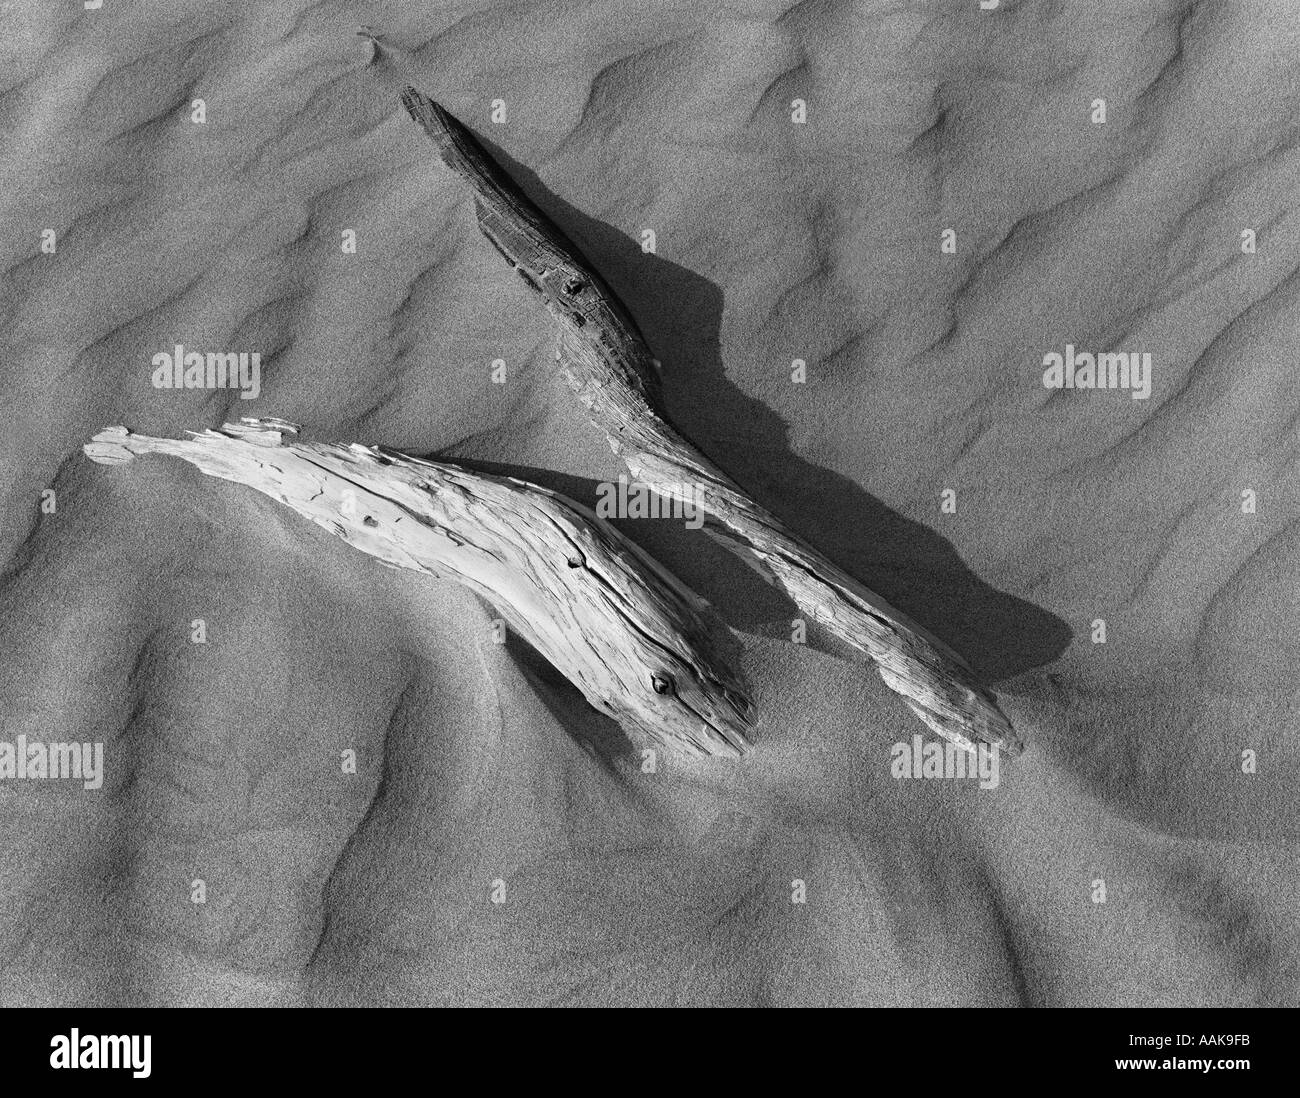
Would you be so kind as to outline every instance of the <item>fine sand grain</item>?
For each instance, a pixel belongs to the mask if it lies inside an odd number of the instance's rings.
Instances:
[[[0,779],[0,1004],[1300,1004],[1297,813],[1300,222],[1294,87],[1300,76],[1300,26],[1291,0],[1005,2],[988,14],[972,0],[637,3],[107,3],[92,12],[70,4],[10,4],[0,51],[0,742],[102,742],[104,782]],[[380,445],[531,480],[588,504],[624,469],[557,375],[552,319],[477,230],[473,199],[368,65],[365,24],[403,49],[410,79],[469,126],[620,294],[659,360],[667,412],[711,460],[804,539],[957,651],[992,689],[1027,747],[988,781],[897,776],[899,748],[936,740],[855,651],[814,626],[795,644],[797,609],[734,558],[679,521],[615,520],[734,627],[761,722],[744,759],[654,759],[514,635],[498,645],[489,607],[453,583],[385,569],[268,499],[162,458],[125,473],[87,461],[80,449],[105,424],[170,439],[247,415],[301,422],[322,440]],[[155,388],[153,357],[176,347],[260,353],[260,391]],[[1044,387],[1044,358],[1149,353],[1151,391]]]

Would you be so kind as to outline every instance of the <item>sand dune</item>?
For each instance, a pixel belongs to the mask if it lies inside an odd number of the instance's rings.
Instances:
[[[0,1003],[13,1004],[1300,1004],[1296,774],[1297,263],[1295,83],[1300,31],[1284,0],[978,4],[961,0],[644,5],[311,3],[172,5],[106,0],[100,9],[15,5],[0,52],[0,463],[6,520],[0,527],[0,741],[103,743],[103,785],[0,777]],[[405,54],[411,79],[470,126],[623,298],[660,362],[667,411],[709,458],[806,540],[957,650],[992,689],[1027,745],[996,780],[897,777],[897,746],[934,738],[856,652],[814,625],[794,644],[793,605],[681,521],[616,521],[735,628],[762,722],[743,760],[657,758],[650,773],[636,744],[517,637],[498,645],[489,608],[455,584],[389,571],[263,497],[160,458],[126,474],[86,461],[80,447],[108,423],[171,439],[250,414],[306,424],[319,439],[380,445],[530,479],[588,504],[623,468],[555,371],[555,325],[477,229],[473,200],[368,66],[359,24],[380,28]],[[155,388],[153,357],[175,347],[260,354],[259,390]],[[1150,390],[1045,387],[1045,355],[1150,354]]]

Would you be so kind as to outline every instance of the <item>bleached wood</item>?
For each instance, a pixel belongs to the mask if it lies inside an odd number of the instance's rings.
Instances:
[[[579,688],[593,706],[615,718],[628,730],[688,754],[739,755],[754,721],[746,687],[722,656],[727,634],[699,598],[633,543],[587,509],[557,493],[515,479],[475,473],[454,465],[427,461],[382,448],[296,441],[297,426],[278,420],[246,419],[181,440],[154,438],[109,426],[83,448],[86,455],[103,464],[125,464],[141,453],[181,457],[208,475],[255,488],[387,565],[454,579],[490,602],[506,622]]]
[[[480,230],[541,299],[560,327],[557,359],[567,381],[637,481],[670,496],[682,485],[701,486],[706,530],[788,594],[803,612],[873,659],[883,680],[936,732],[968,749],[981,741],[1015,753],[1022,748],[1016,733],[994,699],[957,653],[786,528],[676,430],[663,414],[655,362],[633,318],[582,253],[520,189],[465,126],[434,101],[408,85],[401,92],[401,102],[434,142],[444,163],[474,191]],[[372,64],[380,69],[395,64],[381,42],[374,42]]]

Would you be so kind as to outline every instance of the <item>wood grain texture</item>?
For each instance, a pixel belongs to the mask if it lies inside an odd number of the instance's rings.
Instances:
[[[953,650],[786,528],[672,426],[664,416],[655,361],[631,314],[580,251],[521,190],[468,129],[440,105],[410,86],[401,91],[401,103],[432,139],[444,163],[474,191],[480,230],[541,299],[560,327],[557,359],[564,377],[635,478],[668,496],[680,493],[680,485],[696,486],[709,534],[751,564],[769,581],[786,592],[803,612],[873,659],[883,680],[936,732],[970,750],[980,741],[1017,754],[1023,747],[1010,722],[965,662]],[[376,42],[372,64],[382,68],[388,62],[383,44]]]
[[[181,440],[150,438],[114,426],[97,433],[83,452],[102,464],[126,464],[142,453],[181,457],[208,475],[252,487],[289,507],[384,564],[455,580],[493,604],[506,622],[573,682],[595,708],[615,718],[628,731],[690,755],[740,755],[754,722],[746,686],[722,656],[729,635],[698,597],[633,543],[587,509],[557,493],[514,479],[476,473],[451,464],[430,462],[382,448],[296,441],[297,427],[282,420],[246,419]]]

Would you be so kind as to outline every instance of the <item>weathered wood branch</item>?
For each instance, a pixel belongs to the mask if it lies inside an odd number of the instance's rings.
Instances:
[[[492,603],[505,621],[573,682],[595,708],[616,718],[624,728],[688,754],[739,755],[753,723],[747,688],[721,656],[727,633],[699,598],[632,542],[587,509],[561,495],[515,479],[474,473],[455,465],[425,461],[382,448],[294,441],[298,427],[280,420],[246,419],[181,440],[150,438],[113,426],[98,433],[83,451],[101,464],[123,464],[139,453],[182,457],[206,474],[257,489],[387,565],[454,579]]]
[[[464,125],[431,99],[407,85],[400,100],[434,142],[444,163],[474,191],[480,230],[541,299],[560,327],[558,358],[567,381],[636,479],[668,496],[692,486],[705,514],[705,529],[789,595],[801,610],[875,661],[881,676],[934,731],[971,750],[977,740],[1018,753],[1022,744],[992,695],[978,682],[968,665],[949,647],[792,533],[677,431],[664,416],[656,367],[648,346],[630,313],[572,241],[534,204]],[[384,45],[376,42],[372,64],[381,68],[391,62]]]

